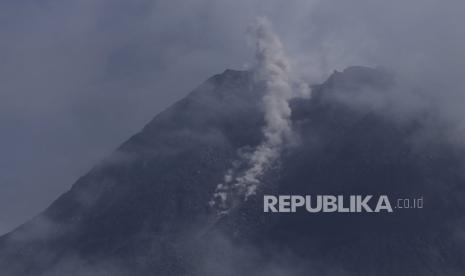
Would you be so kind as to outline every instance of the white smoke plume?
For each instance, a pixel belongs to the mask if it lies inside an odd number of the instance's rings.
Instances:
[[[292,127],[290,119],[291,111],[289,104],[289,99],[299,96],[305,96],[309,95],[308,85],[296,80],[295,76],[292,72],[290,62],[284,51],[283,46],[279,38],[272,30],[270,22],[265,18],[258,18],[249,30],[256,42],[256,65],[254,69],[255,81],[264,84],[266,90],[262,100],[265,112],[265,125],[263,132],[265,139],[252,153],[244,156],[248,165],[246,170],[241,173],[237,173],[237,165],[226,172],[223,183],[218,185],[211,204],[217,204],[220,209],[226,212],[231,205],[235,197],[246,200],[249,196],[254,195],[260,184],[260,178],[271,164],[278,158],[283,144],[291,137]]]

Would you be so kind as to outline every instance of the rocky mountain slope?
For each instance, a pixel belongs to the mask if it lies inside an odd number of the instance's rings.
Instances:
[[[264,122],[261,101],[264,91],[249,72],[228,70],[209,79],[183,99],[159,114],[138,133],[125,142],[111,155],[78,180],[71,189],[35,218],[0,239],[0,275],[306,275],[462,275],[465,270],[465,250],[463,226],[465,179],[463,171],[464,151],[440,138],[440,130],[429,127],[423,118],[433,115],[424,114],[403,120],[387,115],[375,108],[349,100],[366,94],[381,95],[396,87],[394,77],[380,68],[351,67],[341,72],[336,72],[324,83],[313,88],[311,99],[296,98],[291,101],[294,142],[284,147],[278,160],[267,170],[257,194],[224,216],[218,216],[216,210],[208,204],[225,173],[243,152],[258,145],[263,139],[262,129]],[[424,209],[398,211],[388,214],[310,214],[303,212],[292,214],[263,214],[263,193],[272,194],[329,194],[342,195],[365,194],[387,194],[393,197],[424,197]]]

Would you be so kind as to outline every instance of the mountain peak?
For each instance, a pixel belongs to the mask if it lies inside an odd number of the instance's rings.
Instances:
[[[359,88],[362,86],[372,86],[379,89],[383,87],[387,87],[393,84],[394,76],[390,73],[386,69],[382,67],[378,67],[374,68],[363,66],[350,66],[345,69],[341,72],[335,71],[328,79],[323,85],[330,86],[337,86],[340,88],[348,89],[350,90]]]
[[[453,239],[450,230],[441,227],[453,222],[453,212],[444,212],[446,202],[431,200],[433,195],[443,196],[446,190],[454,189],[459,200],[465,193],[456,184],[465,182],[461,163],[447,150],[420,149],[411,142],[423,126],[410,127],[374,113],[368,114],[347,108],[342,103],[332,104],[332,97],[325,97],[326,104],[319,104],[318,98],[335,92],[352,93],[368,88],[372,92],[385,89],[393,79],[384,70],[364,67],[351,67],[341,72],[336,72],[324,83],[315,87],[312,99],[298,98],[291,102],[293,129],[297,142],[284,148],[277,162],[270,166],[261,180],[263,184],[256,194],[225,217],[218,218],[207,205],[230,166],[241,166],[240,158],[263,141],[264,114],[261,103],[262,94],[249,71],[227,70],[210,78],[187,96],[156,116],[145,128],[127,141],[108,159],[81,178],[43,213],[17,230],[0,239],[0,266],[4,276],[76,275],[270,275],[263,267],[275,268],[285,251],[289,264],[277,269],[287,275],[302,275],[289,268],[306,268],[302,271],[316,271],[312,264],[323,264],[321,275],[329,275],[327,263],[339,267],[350,275],[433,275],[431,267],[445,275],[461,275],[447,272],[465,267],[460,260],[465,254]],[[434,208],[385,216],[351,215],[263,214],[261,196],[265,194],[382,194],[394,192],[404,195],[413,191],[428,198]],[[85,267],[87,274],[78,274],[76,268]],[[433,250],[425,251],[417,250],[426,244]],[[384,269],[387,265],[393,264],[388,273]],[[114,274],[108,265],[120,272]],[[446,252],[456,252],[457,258]],[[392,229],[402,224],[402,229]]]

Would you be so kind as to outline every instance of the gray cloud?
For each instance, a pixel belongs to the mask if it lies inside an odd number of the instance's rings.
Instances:
[[[387,66],[402,76],[402,82],[419,91],[420,96],[392,97],[394,107],[402,101],[403,110],[432,105],[452,127],[450,139],[459,141],[465,131],[463,109],[465,82],[465,34],[462,30],[465,2],[456,0],[446,2],[435,0],[381,1],[358,0],[348,1],[260,1],[256,0],[224,1],[199,0],[195,1],[109,1],[18,1],[6,0],[0,4],[0,162],[0,232],[8,231],[46,207],[57,195],[69,188],[73,181],[125,139],[138,130],[156,113],[184,95],[206,78],[227,68],[242,68],[252,60],[253,48],[244,44],[244,34],[249,23],[257,16],[267,16],[273,23],[296,67],[312,83],[321,81],[333,71],[354,64]],[[418,102],[418,98],[429,98],[427,105]]]
[[[235,167],[227,171],[224,178],[224,182],[218,185],[214,196],[219,199],[219,207],[224,210],[229,208],[229,197],[235,193],[246,201],[249,196],[254,195],[260,184],[260,179],[267,169],[279,156],[282,145],[287,142],[292,135],[291,114],[291,109],[289,105],[289,100],[298,96],[309,96],[309,87],[305,84],[297,81],[295,75],[292,71],[289,59],[284,52],[282,43],[277,35],[273,32],[271,24],[266,18],[258,17],[250,29],[251,34],[256,41],[256,64],[253,69],[255,79],[259,84],[263,84],[265,92],[263,99],[265,125],[263,129],[264,140],[249,154],[243,157],[248,165],[244,172],[237,172]],[[214,199],[211,203],[215,203]]]

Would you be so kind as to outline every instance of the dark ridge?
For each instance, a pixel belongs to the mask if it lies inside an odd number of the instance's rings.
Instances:
[[[465,270],[465,243],[458,235],[462,230],[465,191],[464,152],[441,140],[423,140],[420,147],[416,140],[424,131],[437,132],[441,130],[428,128],[421,120],[399,122],[372,109],[366,110],[335,100],[335,93],[356,93],[368,89],[370,93],[383,93],[394,88],[395,78],[384,69],[355,66],[333,74],[322,84],[314,87],[312,99],[292,99],[291,104],[293,125],[297,142],[283,148],[281,158],[266,171],[257,195],[240,204],[238,209],[219,219],[208,204],[218,183],[222,182],[226,171],[263,140],[262,128],[264,124],[261,102],[263,87],[254,83],[252,75],[249,71],[227,70],[210,78],[182,99],[156,116],[138,133],[125,142],[110,156],[76,181],[70,190],[61,196],[44,212],[14,231],[0,238],[0,276],[35,276],[160,275],[169,276],[192,275],[269,275],[276,272],[291,276],[310,275],[449,275],[462,275]],[[262,194],[333,194],[338,195],[365,194],[413,197],[424,196],[425,209],[378,215],[370,214],[263,214]]]

